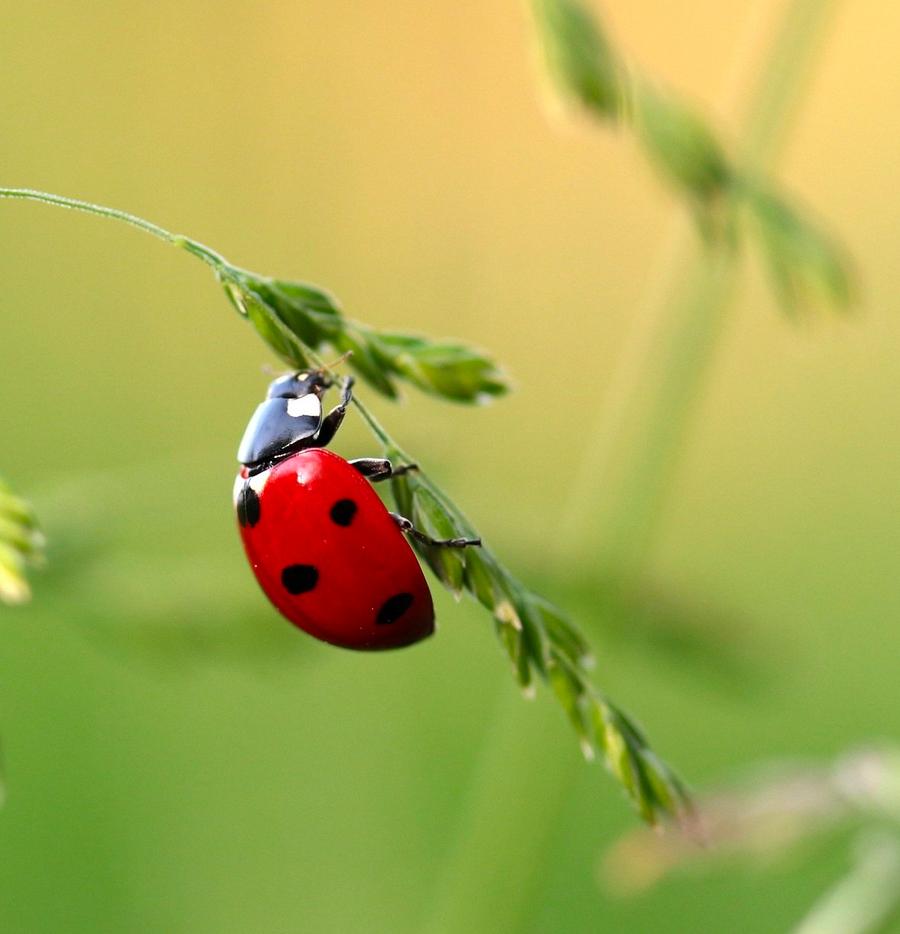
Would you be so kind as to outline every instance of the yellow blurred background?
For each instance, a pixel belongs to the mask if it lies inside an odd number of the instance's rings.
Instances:
[[[822,756],[900,730],[898,549],[900,266],[896,258],[900,9],[872,0],[835,5],[777,175],[843,238],[855,257],[864,298],[859,314],[791,324],[778,311],[756,263],[749,262],[681,462],[650,569],[659,587],[714,622],[713,646],[690,651],[696,633],[610,631],[597,615],[590,498],[567,500],[631,327],[652,297],[669,228],[683,209],[647,167],[627,135],[550,115],[542,103],[528,13],[520,2],[87,3],[48,0],[6,7],[0,41],[2,184],[43,189],[123,208],[206,242],[245,268],[319,283],[340,296],[348,315],[378,326],[460,338],[492,350],[512,376],[517,392],[487,408],[449,407],[410,391],[402,406],[375,406],[401,443],[427,465],[509,563],[577,617],[598,648],[598,680],[642,721],[657,746],[694,785],[710,784],[771,756]],[[0,620],[0,719],[9,794],[0,821],[0,930],[14,932],[785,931],[844,865],[839,842],[768,873],[732,867],[667,883],[639,900],[615,900],[596,883],[596,856],[635,818],[599,766],[585,767],[552,700],[519,701],[486,616],[438,595],[440,634],[425,645],[392,656],[362,657],[313,643],[270,611],[244,564],[229,505],[235,446],[273,362],[199,263],[121,226],[35,205],[0,203],[2,472],[39,509],[51,547],[31,605]],[[701,104],[733,140],[783,2],[633,2],[598,5],[614,38],[641,66]],[[378,452],[356,420],[337,446],[346,456]],[[578,538],[561,537],[560,510],[582,514]]]

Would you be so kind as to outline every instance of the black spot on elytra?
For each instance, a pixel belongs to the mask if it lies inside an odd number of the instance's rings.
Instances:
[[[319,574],[315,566],[303,564],[295,564],[284,568],[281,575],[283,585],[288,592],[294,595],[302,594],[313,590],[318,582]]]
[[[376,619],[376,624],[381,625],[387,625],[395,622],[409,609],[413,602],[413,595],[404,592],[396,594],[389,598],[382,606],[379,610]]]
[[[355,502],[350,499],[339,499],[332,507],[330,511],[330,517],[335,524],[346,527],[352,523],[358,508]]]
[[[239,522],[242,527],[248,526],[253,527],[258,523],[261,513],[260,500],[258,495],[254,489],[246,482],[240,490],[237,501],[237,514]]]

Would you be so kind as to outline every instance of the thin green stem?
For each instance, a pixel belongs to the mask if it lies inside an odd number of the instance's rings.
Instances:
[[[393,440],[381,424],[364,403],[354,396],[352,401],[360,415],[366,423],[373,434],[385,448],[391,448],[403,456],[408,457]]]
[[[175,235],[170,242],[197,257],[209,265],[221,276],[229,279],[237,270],[219,253],[203,244],[182,235]]]
[[[720,245],[698,259],[669,301],[668,311],[652,334],[649,352],[623,416],[618,421],[619,432],[600,429],[610,448],[590,496],[601,501],[598,510],[581,507],[584,513],[595,515],[602,538],[600,546],[603,564],[610,575],[636,573],[652,543],[674,469],[714,354],[734,292],[737,257],[732,249]]]
[[[759,170],[770,165],[776,160],[785,141],[787,131],[812,75],[811,66],[819,50],[835,5],[835,0],[796,0],[788,5],[778,34],[771,49],[746,115],[740,155],[746,168]]]
[[[177,245],[177,236],[169,231],[149,221],[124,211],[58,195],[30,189],[8,188],[0,188],[0,198],[28,200],[67,208],[81,212],[119,220],[153,235],[169,243]]]
[[[26,200],[66,208],[84,213],[120,221],[152,235],[163,241],[192,253],[220,272],[234,268],[220,254],[208,247],[183,235],[175,234],[156,224],[125,211],[37,190],[13,188],[0,188],[0,198]]]

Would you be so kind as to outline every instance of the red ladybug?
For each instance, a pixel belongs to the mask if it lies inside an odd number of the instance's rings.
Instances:
[[[369,458],[348,461],[323,448],[335,437],[351,398],[352,379],[345,380],[340,404],[324,416],[321,399],[332,383],[321,371],[285,375],[272,382],[265,401],[259,405],[247,427],[237,455],[242,467],[234,485],[234,502],[245,551],[262,590],[287,619],[311,635],[341,647],[369,650],[395,648],[421,641],[434,631],[434,607],[425,578],[404,532],[427,544],[455,547],[480,544],[479,540],[455,539],[437,542],[413,527],[409,520],[389,512],[370,484],[413,468],[411,464],[394,469],[388,460]]]

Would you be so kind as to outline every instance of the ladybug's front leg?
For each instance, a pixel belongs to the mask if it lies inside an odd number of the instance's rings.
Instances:
[[[415,527],[410,520],[398,514],[391,512],[391,516],[402,531],[410,535],[421,543],[430,546],[459,548],[482,545],[481,538],[470,539],[464,538],[456,538],[441,540],[435,539]]]
[[[341,398],[339,404],[324,417],[316,439],[317,446],[326,447],[334,437],[343,420],[352,397],[353,377],[348,376],[343,380]]]

